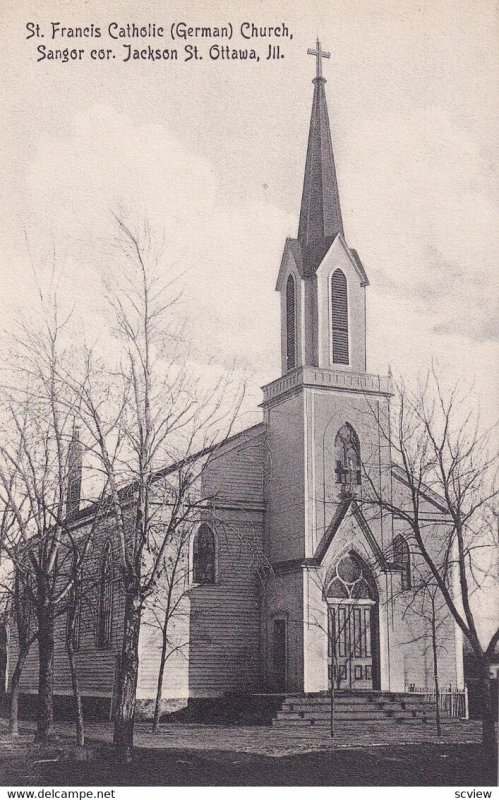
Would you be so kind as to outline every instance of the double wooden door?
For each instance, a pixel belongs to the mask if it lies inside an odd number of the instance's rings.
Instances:
[[[328,651],[329,679],[333,676],[335,689],[373,689],[373,616],[376,606],[372,600],[344,601],[330,602],[329,607]]]

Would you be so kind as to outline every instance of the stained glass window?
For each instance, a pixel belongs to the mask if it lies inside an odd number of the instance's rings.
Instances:
[[[214,534],[210,527],[206,524],[202,524],[199,529],[194,540],[193,553],[193,582],[200,584],[215,584],[216,563],[215,558],[215,539]]]
[[[400,569],[401,575],[401,589],[404,590],[411,588],[412,583],[411,576],[410,551],[407,543],[404,537],[398,534],[393,541],[393,556],[394,564]]]
[[[358,437],[354,429],[349,423],[345,423],[338,432],[335,440],[336,482],[350,487],[361,484],[361,472],[360,445]]]
[[[99,590],[99,602],[97,632],[97,643],[99,647],[109,647],[111,643],[112,623],[113,591],[113,573],[112,550],[111,543],[107,541],[102,561]]]

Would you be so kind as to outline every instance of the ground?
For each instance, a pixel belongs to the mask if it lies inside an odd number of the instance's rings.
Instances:
[[[137,746],[132,764],[120,765],[113,762],[111,745],[112,727],[103,723],[88,725],[86,753],[75,755],[73,732],[69,723],[57,723],[58,742],[42,749],[32,743],[32,724],[22,723],[20,739],[13,744],[7,735],[5,721],[0,719],[0,782],[4,785],[41,786],[198,785],[323,785],[340,786],[355,785],[486,786],[495,785],[495,768],[484,756],[479,743],[479,726],[475,723],[464,723],[456,729],[448,727],[439,741],[432,731],[422,732],[420,728],[400,733],[394,746],[393,731],[363,741],[345,734],[333,744],[325,732],[305,734],[262,727],[183,725],[163,725],[159,735],[153,735],[144,723],[137,724],[136,737]]]

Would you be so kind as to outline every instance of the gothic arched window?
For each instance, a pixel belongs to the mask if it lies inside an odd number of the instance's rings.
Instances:
[[[215,537],[213,532],[207,524],[203,523],[196,534],[193,545],[193,582],[197,584],[214,584],[216,576],[216,554]]]
[[[97,627],[97,643],[100,648],[109,647],[111,643],[112,623],[113,591],[113,571],[112,550],[111,543],[108,541],[105,547],[102,561],[99,588],[99,601]]]
[[[395,565],[399,568],[401,575],[401,589],[404,590],[411,588],[412,583],[411,576],[411,568],[409,547],[404,537],[399,534],[393,539],[393,560]]]
[[[349,423],[345,423],[337,433],[335,441],[335,462],[336,482],[345,486],[350,487],[361,484],[361,474],[360,445],[358,437],[354,429]]]
[[[338,269],[333,274],[331,280],[331,308],[332,330],[332,343],[333,363],[342,364],[349,364],[348,318],[347,280],[342,270]]]
[[[81,574],[77,564],[76,554],[73,559],[72,568],[73,584],[69,593],[66,626],[66,637],[71,636],[72,647],[74,651],[79,650],[80,644],[81,614],[82,588]]]
[[[351,551],[341,558],[337,564],[334,571],[330,576],[331,580],[326,589],[326,597],[330,599],[341,600],[347,599],[352,600],[364,599],[377,600],[377,594],[374,582],[370,571],[359,556],[355,552]]]
[[[295,281],[293,275],[290,274],[287,281],[286,288],[286,367],[288,371],[292,369],[296,366],[296,310]]]
[[[33,627],[37,624],[34,613],[34,604],[35,592],[34,587],[35,581],[32,573],[18,569],[15,578],[16,612],[18,623],[18,627],[23,630],[23,634],[27,637],[33,632]]]

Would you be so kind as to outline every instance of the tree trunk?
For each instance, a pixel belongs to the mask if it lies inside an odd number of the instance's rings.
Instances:
[[[153,723],[152,728],[152,733],[157,733],[159,728],[160,709],[160,705],[162,694],[163,683],[166,660],[167,642],[167,633],[166,626],[163,630],[163,638],[158,677]]]
[[[138,588],[133,588],[126,591],[124,629],[122,650],[118,673],[117,690],[117,702],[116,706],[113,741],[120,759],[124,761],[130,761],[132,752],[136,691],[138,672],[138,651],[141,615],[141,600]]]
[[[441,737],[441,727],[440,704],[440,695],[438,671],[437,637],[435,617],[433,613],[432,620],[432,643],[433,661],[434,677],[435,699],[436,720],[437,736]]]
[[[75,721],[77,745],[82,748],[85,743],[84,726],[84,722],[81,696],[75,659],[74,654],[74,647],[68,637],[66,645],[70,669],[72,688],[75,705]]]
[[[54,657],[54,621],[52,608],[48,606],[43,606],[38,613],[39,676],[38,689],[38,710],[37,729],[35,741],[45,741],[53,732],[53,679]]]
[[[492,705],[491,687],[488,658],[484,658],[483,662],[480,665],[480,673],[478,687],[478,691],[482,720],[482,740],[484,747],[491,755],[495,755],[496,751],[496,739],[495,722]]]
[[[20,650],[18,656],[15,668],[12,675],[11,682],[10,712],[9,721],[9,732],[11,736],[16,737],[19,735],[18,719],[19,695],[19,688],[20,680],[25,661],[28,653],[28,649]]]

